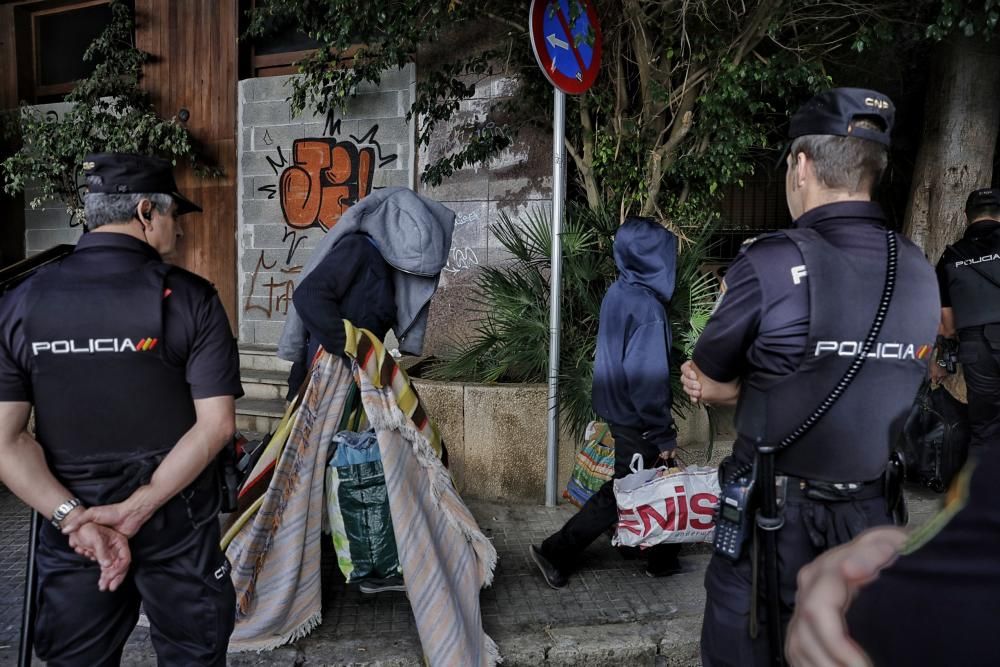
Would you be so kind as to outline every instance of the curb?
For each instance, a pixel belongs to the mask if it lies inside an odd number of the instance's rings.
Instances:
[[[685,616],[652,622],[636,622],[581,626],[549,627],[538,630],[505,629],[492,633],[503,655],[502,667],[604,667],[624,665],[646,665],[658,667],[696,667],[700,666],[699,641],[701,620],[699,616]],[[304,640],[295,645],[260,654],[250,653],[228,655],[230,667],[322,665],[349,667],[418,667],[424,665],[418,638],[412,637],[380,642],[376,640]]]

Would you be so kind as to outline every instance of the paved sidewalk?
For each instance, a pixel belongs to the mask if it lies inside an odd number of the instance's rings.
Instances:
[[[650,579],[643,574],[643,560],[627,561],[603,538],[588,550],[580,571],[562,591],[548,588],[527,556],[527,544],[539,541],[559,527],[575,511],[566,505],[555,508],[470,501],[469,505],[485,533],[494,540],[500,557],[492,587],[481,592],[481,605],[486,631],[498,642],[506,667],[549,665],[617,665],[698,666],[698,641],[704,595],[701,579],[710,554],[707,546],[686,547],[682,554],[683,572],[670,578]],[[323,551],[324,623],[307,638],[265,654],[231,654],[230,665],[375,665],[393,667],[423,664],[412,613],[404,592],[367,596],[342,581],[331,546]],[[16,664],[28,515],[16,498],[0,486],[0,667]],[[125,651],[124,665],[151,666],[156,664],[146,629],[137,627]],[[921,523],[931,514],[938,497],[919,491],[911,495],[912,523]]]

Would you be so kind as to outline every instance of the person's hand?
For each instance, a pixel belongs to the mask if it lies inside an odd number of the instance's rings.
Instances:
[[[689,360],[680,367],[682,388],[692,402],[696,404],[700,401],[702,394],[702,388],[700,382],[700,373],[693,361]]]
[[[75,518],[73,523],[68,523],[64,520],[62,530],[63,534],[72,534],[78,526],[88,523],[97,523],[111,528],[122,534],[127,538],[133,537],[154,512],[156,507],[142,501],[141,489],[125,500],[116,504],[92,507],[86,509]],[[68,519],[80,511],[76,510],[69,515]]]
[[[663,476],[669,474],[672,468],[677,464],[675,462],[676,448],[668,450],[661,451],[654,465],[659,469],[658,476]]]
[[[715,404],[728,405],[735,404],[739,397],[740,386],[739,381],[721,382],[712,379],[705,375],[691,359],[681,366],[681,381],[683,389],[693,403]]]
[[[932,362],[930,366],[930,379],[932,383],[936,385],[941,383],[948,375],[947,369],[935,362]]]
[[[77,528],[69,537],[69,544],[77,553],[99,563],[101,570],[98,585],[100,591],[115,591],[126,577],[132,559],[127,538],[120,533],[108,527],[93,523],[85,523]]]
[[[659,460],[664,462],[668,462],[673,461],[676,457],[676,448],[665,450],[666,451],[661,451],[659,455]]]
[[[789,664],[795,667],[851,667],[871,664],[862,650],[848,635],[844,616],[847,608],[860,588],[877,577],[878,573],[892,562],[907,539],[906,531],[895,526],[870,529],[850,542],[827,552],[799,571],[795,611],[788,628],[785,651]]]

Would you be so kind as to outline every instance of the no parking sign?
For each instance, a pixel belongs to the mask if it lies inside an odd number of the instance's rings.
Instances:
[[[596,79],[600,67],[601,55],[601,33],[596,11],[591,0],[532,0],[529,24],[532,47],[539,65],[546,77],[553,85],[567,94],[578,95],[589,89]]]

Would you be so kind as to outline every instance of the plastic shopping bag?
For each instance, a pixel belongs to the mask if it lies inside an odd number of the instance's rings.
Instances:
[[[614,489],[618,507],[619,519],[612,543],[617,546],[646,547],[664,543],[711,543],[714,535],[714,514],[720,492],[717,469],[708,467],[692,466],[684,468],[660,468],[641,470],[614,481]]]
[[[344,431],[334,436],[336,450],[327,467],[326,486],[326,501],[327,517],[338,559],[338,566],[350,584],[365,578],[387,578],[401,573],[390,512],[384,474],[377,441],[374,431],[359,433]]]

